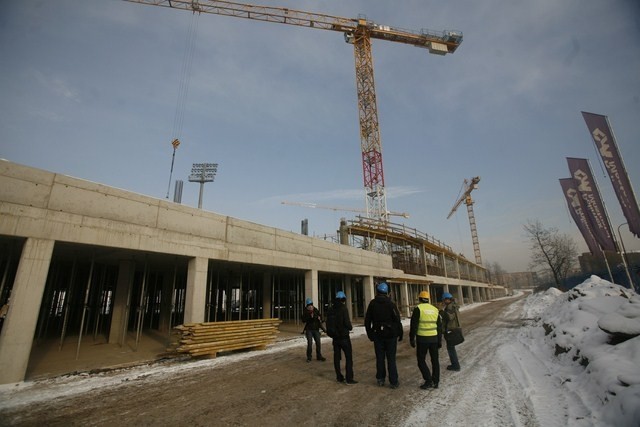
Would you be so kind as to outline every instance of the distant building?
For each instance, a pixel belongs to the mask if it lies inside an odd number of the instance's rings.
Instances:
[[[531,289],[536,287],[538,283],[538,277],[536,272],[527,271],[525,272],[503,273],[499,275],[499,283],[506,287],[513,289]]]
[[[604,258],[595,256],[590,253],[584,253],[578,257],[581,273],[585,275],[597,275],[606,280],[611,280],[607,266],[607,262],[613,276],[613,282],[625,286],[629,287],[627,275],[622,257],[619,253],[611,252],[606,252],[606,264]],[[637,287],[640,283],[640,252],[628,252],[626,258],[627,265],[629,269],[629,273]]]

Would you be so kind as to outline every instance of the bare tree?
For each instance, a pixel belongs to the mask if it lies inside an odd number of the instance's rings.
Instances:
[[[526,225],[522,226],[527,233],[532,253],[530,267],[533,271],[538,267],[546,267],[545,270],[549,271],[554,279],[556,286],[561,287],[563,286],[568,273],[575,263],[578,255],[577,246],[571,237],[566,234],[560,234],[556,228],[551,227],[545,228],[539,220],[528,220]]]

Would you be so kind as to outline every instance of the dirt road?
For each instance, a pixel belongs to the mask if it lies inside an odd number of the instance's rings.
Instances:
[[[521,298],[494,301],[463,312],[462,317],[467,341],[459,349],[463,371],[456,373],[443,370],[439,390],[422,391],[418,388],[422,380],[416,365],[415,352],[408,344],[408,332],[405,327],[405,339],[399,344],[397,357],[401,386],[397,389],[377,387],[375,377],[375,358],[372,344],[363,335],[353,339],[355,379],[360,382],[356,386],[336,383],[332,362],[332,349],[329,339],[323,339],[323,352],[327,358],[326,362],[306,362],[304,341],[300,340],[300,345],[277,352],[255,352],[241,360],[214,366],[197,367],[171,375],[138,375],[134,379],[126,378],[117,383],[69,396],[0,408],[0,425],[148,425],[182,425],[199,426],[222,425],[287,425],[300,424],[348,426],[355,425],[396,425],[404,423],[427,393],[431,393],[434,399],[447,395],[447,386],[457,383],[461,394],[466,386],[459,381],[479,368],[468,364],[486,363],[490,355],[480,359],[474,355],[477,345],[469,345],[477,331],[518,326],[518,318],[501,321],[501,317],[512,304],[521,304]],[[443,369],[449,362],[444,347],[439,355]]]

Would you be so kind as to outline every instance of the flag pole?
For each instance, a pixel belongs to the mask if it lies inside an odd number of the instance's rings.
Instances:
[[[627,254],[626,249],[623,242],[620,230],[620,227],[624,225],[628,225],[628,223],[626,222],[621,224],[617,227],[618,231],[618,235],[620,240],[622,252],[621,251],[621,256],[629,282],[630,288],[638,290],[633,280],[632,279],[629,269],[627,261]]]

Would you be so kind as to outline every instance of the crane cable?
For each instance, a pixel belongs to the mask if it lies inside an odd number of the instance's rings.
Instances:
[[[172,132],[172,140],[173,152],[168,186],[166,198],[169,198],[170,189],[176,150],[180,143],[184,121],[186,105],[191,77],[191,73],[195,49],[195,44],[199,20],[196,18],[201,14],[194,11],[187,33],[179,82],[178,94]]]
[[[198,22],[197,18],[199,13],[194,12],[190,24],[188,31],[183,60],[180,78],[180,83],[177,103],[173,127],[173,137],[178,139],[181,135],[184,122],[185,108],[188,96],[189,86],[191,78],[191,71],[193,63]]]

